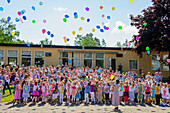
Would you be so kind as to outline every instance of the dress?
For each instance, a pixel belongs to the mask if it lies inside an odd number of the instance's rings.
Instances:
[[[71,94],[74,96],[76,96],[77,91],[76,90],[76,86],[72,86]]]
[[[155,89],[156,85],[152,85],[152,89],[153,88],[151,93],[151,97],[155,97]]]
[[[71,96],[71,86],[67,86],[66,88],[67,92],[66,94],[67,96]]]
[[[129,86],[123,86],[124,90],[124,100],[128,101],[126,100],[128,100],[129,92]]]
[[[39,86],[34,85],[33,90],[32,96],[33,95],[34,96],[39,96],[39,94],[38,90]]]
[[[169,89],[164,87],[163,87],[161,91],[162,91],[162,97],[163,99],[167,99],[167,98],[169,94],[167,93],[169,93]]]
[[[23,88],[23,92],[22,97],[25,98],[30,97],[30,93],[29,95],[30,89],[30,85],[24,85]]]
[[[130,93],[130,99],[134,99],[135,97],[135,88],[134,87],[130,87],[129,89]]]
[[[74,98],[79,98],[80,99],[81,98],[80,91],[80,87],[78,88],[77,89],[76,97]]]
[[[116,106],[118,106],[120,103],[119,93],[119,89],[120,85],[116,84],[114,87],[113,93],[112,104]]]
[[[47,86],[42,86],[42,96],[47,96]]]
[[[16,90],[15,88],[14,100],[19,99],[20,99],[20,95],[21,91],[20,90]],[[18,84],[16,85],[17,89],[20,89],[20,85]]]
[[[137,99],[141,99],[140,100],[143,98],[142,90],[142,86],[138,86],[138,92]]]

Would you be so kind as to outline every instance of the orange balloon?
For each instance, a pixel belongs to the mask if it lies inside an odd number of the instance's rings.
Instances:
[[[100,6],[100,9],[103,9],[103,6]]]

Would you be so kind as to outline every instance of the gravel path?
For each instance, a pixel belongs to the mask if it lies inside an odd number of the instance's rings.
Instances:
[[[120,105],[119,110],[114,110],[114,106],[110,105],[100,104],[102,105],[97,104],[93,105],[87,105],[87,106],[83,104],[77,105],[67,105],[64,103],[63,105],[53,104],[48,104],[48,103],[44,105],[44,104],[39,103],[35,104],[30,103],[24,106],[25,105],[17,105],[13,106],[11,102],[5,102],[0,104],[2,104],[2,106],[0,106],[0,113],[108,113],[112,112],[125,113],[149,113],[153,112],[158,113],[170,113],[170,106],[166,107],[161,107],[153,105],[138,104],[136,105]]]

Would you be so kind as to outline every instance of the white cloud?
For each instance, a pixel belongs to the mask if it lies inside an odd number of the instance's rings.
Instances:
[[[54,10],[62,12],[62,11],[66,11],[67,9],[68,8],[57,7],[59,8],[54,8]]]

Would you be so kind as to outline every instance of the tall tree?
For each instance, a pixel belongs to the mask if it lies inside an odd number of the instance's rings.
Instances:
[[[24,41],[16,38],[19,37],[19,31],[16,30],[16,25],[14,24],[11,23],[13,22],[8,22],[7,20],[3,18],[3,19],[0,20],[0,43],[6,43],[21,44],[25,44],[25,41]]]
[[[50,40],[47,38],[44,39],[46,40],[41,40],[40,43],[42,45],[52,45],[52,40]]]
[[[104,39],[103,38],[101,42],[102,46],[102,47],[106,47],[106,43]]]
[[[143,15],[139,15],[135,17],[131,14],[130,16],[131,22],[132,20],[131,25],[137,27],[135,28],[139,29],[139,35],[140,39],[138,40],[136,40],[136,36],[135,35],[133,40],[135,43],[136,48],[135,49],[138,54],[139,54],[146,51],[146,47],[149,47],[149,49],[152,53],[152,51],[156,51],[160,52],[167,51],[169,52],[169,59],[170,57],[170,33],[168,30],[168,29],[170,25],[169,16],[170,12],[169,7],[170,9],[170,1],[168,0],[152,0],[153,4],[146,9],[142,10]],[[170,69],[170,64],[169,67]]]

